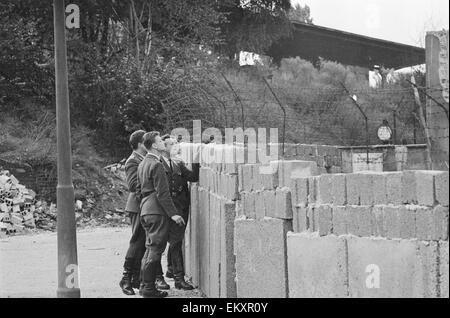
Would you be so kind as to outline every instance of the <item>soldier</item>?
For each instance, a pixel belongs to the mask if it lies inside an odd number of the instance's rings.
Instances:
[[[141,272],[142,278],[141,293],[144,298],[162,298],[167,296],[167,292],[161,291],[156,288],[156,277],[161,265],[161,256],[165,249],[170,238],[169,231],[172,224],[180,227],[185,226],[185,222],[175,206],[170,195],[169,183],[163,166],[160,160],[161,152],[166,148],[158,132],[152,132],[144,135],[143,139],[143,143],[148,153],[138,168],[138,179],[137,194],[141,199],[141,223],[146,233],[146,251],[142,261]]]
[[[192,170],[188,169],[183,161],[172,158],[173,153],[173,146],[177,143],[176,139],[168,135],[162,137],[165,144],[165,151],[163,151],[162,162],[169,180],[170,192],[174,203],[179,213],[187,223],[189,217],[190,193],[188,182],[198,182],[199,176],[199,163],[192,163]],[[168,270],[165,277],[174,278],[175,284],[175,289],[192,290],[193,286],[187,283],[184,278],[184,263],[182,251],[182,244],[185,232],[186,226],[177,226],[174,222],[170,222],[170,234],[169,247],[167,257]],[[163,276],[162,267],[158,271],[157,284],[160,288],[166,286]]]
[[[145,252],[145,232],[140,223],[140,209],[138,200],[136,197],[137,174],[138,166],[145,156],[147,152],[143,144],[143,138],[145,131],[140,130],[133,133],[130,137],[129,142],[133,152],[127,160],[125,164],[126,179],[128,187],[129,193],[125,211],[128,212],[131,220],[132,233],[125,259],[123,276],[119,284],[124,294],[129,295],[135,295],[133,288],[139,288],[140,282],[140,273],[141,261]]]

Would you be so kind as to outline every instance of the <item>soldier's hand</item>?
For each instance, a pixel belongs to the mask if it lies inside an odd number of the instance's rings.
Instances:
[[[173,217],[172,215],[172,219],[177,225],[181,226],[184,226],[185,224],[185,222],[183,218],[179,215],[174,215]]]

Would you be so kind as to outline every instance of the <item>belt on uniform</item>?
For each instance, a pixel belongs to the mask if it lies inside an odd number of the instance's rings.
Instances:
[[[142,194],[142,198],[145,198],[149,196],[155,192],[143,192]]]

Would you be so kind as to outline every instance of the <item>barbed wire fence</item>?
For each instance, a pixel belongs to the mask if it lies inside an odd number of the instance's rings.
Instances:
[[[344,147],[367,147],[367,152],[374,152],[373,145],[384,144],[378,139],[377,131],[384,121],[388,122],[393,134],[389,144],[396,145],[409,145],[425,152],[427,141],[425,130],[440,131],[439,136],[433,137],[435,142],[442,139],[449,139],[448,121],[446,126],[437,126],[428,120],[425,128],[420,120],[419,112],[412,87],[403,87],[372,89],[372,88],[353,90],[336,87],[279,87],[268,78],[252,81],[242,84],[227,78],[224,74],[211,73],[203,74],[186,74],[184,78],[176,83],[168,97],[161,101],[166,115],[166,127],[168,131],[182,126],[192,132],[192,120],[201,120],[203,129],[213,127],[223,130],[227,128],[278,128],[280,144],[307,144],[328,145]],[[359,103],[367,117],[367,128],[364,118],[355,106],[351,96],[356,94]],[[384,165],[402,164],[401,156],[393,159],[385,158]],[[429,95],[442,89],[438,87],[419,87]],[[441,169],[448,169],[448,158],[444,158],[435,165]],[[424,165],[432,164],[429,159],[416,154],[416,160]],[[435,149],[429,149],[432,158],[438,157]],[[434,112],[428,112],[425,116],[434,115]],[[436,113],[443,114],[440,109]]]

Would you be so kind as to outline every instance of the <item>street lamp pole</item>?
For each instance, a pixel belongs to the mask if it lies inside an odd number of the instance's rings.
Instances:
[[[65,33],[65,7],[64,0],[54,0],[54,28],[55,62],[56,104],[57,126],[57,168],[58,172],[57,199],[57,233],[58,267],[58,281],[57,298],[80,298],[80,290],[78,284],[78,268],[76,234],[76,226],[74,204],[74,190],[72,180],[72,170],[70,124],[69,99],[66,44]]]

